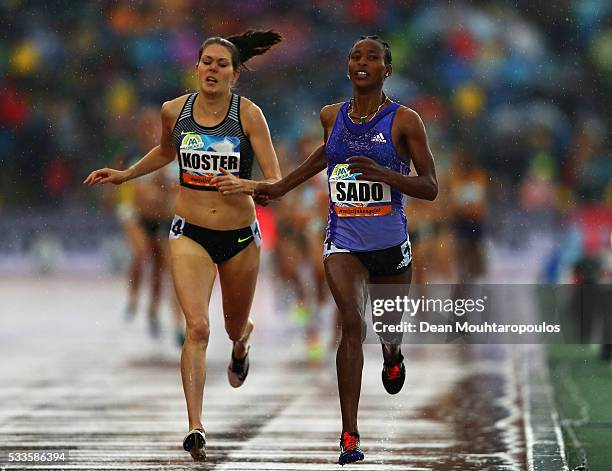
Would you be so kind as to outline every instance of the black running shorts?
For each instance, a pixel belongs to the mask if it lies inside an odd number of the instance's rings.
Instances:
[[[181,217],[175,214],[171,227],[169,235],[169,239],[177,239],[183,236],[187,237],[198,243],[208,252],[214,263],[218,264],[228,260],[246,248],[253,240],[259,248],[261,244],[261,234],[257,219],[251,225],[239,229],[229,230],[215,230],[202,227],[190,223]]]
[[[408,238],[401,244],[388,248],[379,250],[364,252],[356,252],[338,247],[331,241],[324,242],[324,259],[336,253],[348,253],[358,258],[368,271],[371,276],[392,276],[401,274],[407,271],[412,261],[411,245]]]

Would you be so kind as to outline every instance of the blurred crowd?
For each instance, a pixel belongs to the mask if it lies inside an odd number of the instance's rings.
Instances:
[[[425,122],[436,161],[441,191],[436,203],[409,201],[407,207],[411,235],[434,273],[416,272],[416,278],[474,279],[485,270],[486,258],[481,255],[483,233],[516,246],[527,229],[535,226],[553,231],[565,221],[570,229],[559,239],[559,247],[581,248],[578,252],[561,249],[551,257],[547,277],[559,280],[561,268],[591,253],[610,252],[610,213],[612,205],[611,91],[612,85],[612,5],[598,0],[566,0],[561,2],[497,1],[453,1],[360,0],[306,2],[255,0],[240,2],[177,0],[70,2],[6,0],[0,4],[3,26],[0,48],[0,157],[2,161],[0,213],[33,208],[76,210],[102,206],[100,194],[79,184],[89,171],[112,162],[137,140],[141,110],[195,89],[194,71],[198,48],[204,38],[258,28],[272,28],[283,33],[284,41],[267,55],[254,59],[239,80],[237,91],[259,103],[268,120],[285,174],[321,142],[318,112],[322,105],[350,98],[351,85],[345,75],[347,54],[354,41],[364,34],[379,34],[391,44],[394,70],[385,88],[390,97],[417,110]],[[316,182],[268,213],[286,239],[309,248],[309,233],[320,234],[325,217],[325,182]],[[459,266],[452,253],[475,253]]]

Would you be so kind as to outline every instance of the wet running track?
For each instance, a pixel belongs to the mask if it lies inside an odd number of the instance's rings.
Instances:
[[[282,313],[274,313],[268,299],[274,289],[263,280],[259,285],[254,312],[256,326],[250,375],[243,387],[235,390],[229,386],[225,372],[231,346],[224,334],[216,295],[211,310],[212,331],[204,406],[204,424],[207,431],[208,461],[195,464],[180,445],[187,426],[178,366],[179,350],[173,347],[168,329],[160,343],[147,339],[143,315],[128,326],[121,317],[124,292],[120,279],[94,279],[4,280],[0,282],[2,309],[0,313],[0,469],[187,470],[337,470],[340,415],[332,360],[314,368],[302,361],[302,343]],[[366,461],[352,467],[362,470],[526,470],[524,428],[516,356],[511,348],[433,345],[404,347],[408,380],[398,396],[386,395],[380,380],[381,356],[377,346],[367,346],[359,421]],[[64,452],[64,462],[8,463],[8,453]],[[161,321],[169,327],[169,314]]]

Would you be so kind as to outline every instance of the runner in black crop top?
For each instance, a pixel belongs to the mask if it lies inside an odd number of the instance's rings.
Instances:
[[[249,316],[258,273],[261,235],[255,216],[255,207],[252,195],[257,182],[250,180],[252,163],[256,155],[266,182],[280,180],[280,170],[264,115],[256,104],[231,92],[240,74],[240,66],[252,56],[264,53],[282,39],[279,34],[271,31],[250,31],[244,34],[227,38],[214,37],[205,40],[199,51],[197,64],[198,92],[167,101],[162,107],[162,142],[134,165],[124,171],[105,168],[91,173],[84,182],[88,184],[111,183],[118,184],[154,171],[178,158],[181,184],[176,205],[176,214],[170,230],[171,263],[175,287],[186,321],[186,336],[181,357],[181,370],[188,415],[188,432],[183,441],[183,448],[197,460],[205,459],[206,441],[201,417],[206,366],[205,356],[209,335],[208,307],[215,278],[219,272],[223,299],[225,328],[233,344],[227,379],[234,388],[240,386],[246,378],[249,369],[248,350],[253,323]]]

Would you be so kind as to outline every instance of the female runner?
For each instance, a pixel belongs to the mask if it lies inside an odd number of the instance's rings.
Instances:
[[[152,172],[171,162],[178,156],[180,171],[180,189],[176,204],[176,213],[170,231],[171,266],[177,295],[186,319],[186,337],[181,356],[181,373],[187,407],[190,432],[184,437],[183,446],[197,460],[204,459],[206,442],[201,418],[205,377],[205,359],[209,336],[209,318],[208,307],[215,276],[219,272],[226,332],[234,344],[227,376],[233,388],[242,385],[249,371],[248,352],[253,323],[249,316],[258,273],[261,238],[252,197],[256,182],[250,179],[253,160],[255,155],[267,182],[277,181],[281,175],[265,118],[260,108],[248,99],[231,92],[240,74],[240,67],[252,57],[264,53],[281,40],[281,35],[271,31],[249,31],[243,34],[226,38],[212,37],[204,41],[199,52],[197,65],[198,91],[164,103],[161,112],[163,130],[160,144],[155,147],[136,164],[123,171],[106,168],[94,171],[83,182],[90,185],[108,183],[119,184]]]
[[[339,464],[343,465],[365,459],[360,447],[357,419],[363,361],[362,343],[365,336],[365,317],[368,283],[409,285],[411,281],[411,252],[401,194],[428,200],[435,200],[438,190],[433,157],[429,147],[423,123],[417,113],[390,100],[383,92],[384,80],[392,74],[392,57],[388,44],[376,36],[366,36],[357,41],[349,52],[348,75],[353,84],[353,98],[348,102],[325,106],[320,113],[325,143],[313,152],[304,163],[279,182],[257,185],[255,196],[261,203],[278,198],[327,167],[329,193],[329,213],[324,253],[326,278],[341,315],[342,331],[336,361],[342,420]],[[382,379],[385,389],[392,394],[399,392],[405,379],[405,369],[400,348],[401,338],[381,338],[384,361]],[[411,160],[417,175],[407,176]]]

